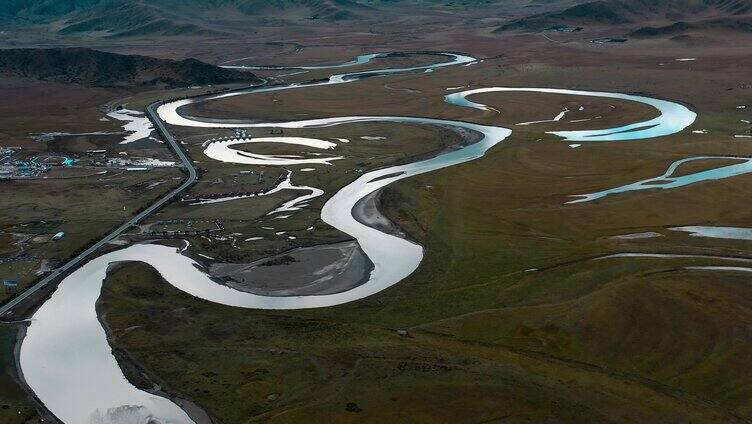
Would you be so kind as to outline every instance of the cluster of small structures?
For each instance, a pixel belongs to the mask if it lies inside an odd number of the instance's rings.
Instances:
[[[56,169],[65,168],[115,168],[129,170],[148,170],[156,167],[175,166],[175,162],[169,161],[164,161],[154,158],[128,158],[126,152],[120,152],[121,157],[108,157],[105,149],[89,150],[79,157],[72,157],[51,153],[47,153],[31,155],[25,155],[20,147],[0,147],[0,179],[54,178],[55,175],[42,177],[43,174],[47,174]]]
[[[27,178],[36,177],[49,171],[51,167],[47,164],[42,162],[43,158],[36,156],[25,159],[18,158],[21,148],[8,147],[10,148],[0,148],[0,179]]]
[[[7,294],[8,293],[12,293],[16,291],[18,287],[18,280],[4,279],[3,282],[3,286]]]
[[[166,220],[151,224],[142,227],[142,235],[153,237],[153,236],[166,237],[175,237],[195,235],[207,235],[213,233],[224,231],[224,224],[222,220],[218,219],[207,221],[197,221],[182,219],[173,219],[171,220]]]
[[[239,128],[233,130],[233,136],[221,136],[212,138],[205,141],[204,145],[210,144],[212,143],[226,141],[236,139],[245,139],[250,140],[252,137],[247,130]]]
[[[204,144],[208,144],[212,143],[237,139],[244,139],[250,141],[253,137],[246,129],[240,128],[235,128],[233,131],[233,135],[229,136],[225,136],[215,137],[207,140]],[[272,128],[269,133],[271,135],[283,135],[284,133],[283,129],[277,128]]]
[[[87,150],[86,155],[92,166],[96,167],[119,168],[127,170],[147,170],[154,167],[167,166],[173,166],[176,164],[171,161],[164,161],[152,158],[128,158],[127,152],[119,152],[120,157],[108,157],[106,149],[98,149],[96,150]]]

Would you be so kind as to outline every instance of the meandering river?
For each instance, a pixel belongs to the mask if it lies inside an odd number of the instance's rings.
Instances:
[[[210,128],[262,127],[293,128],[327,127],[368,122],[389,122],[399,124],[437,125],[476,135],[478,141],[454,150],[444,151],[429,159],[367,172],[335,193],[322,208],[321,219],[354,238],[374,265],[368,280],[363,284],[343,292],[325,295],[274,297],[241,292],[214,282],[188,257],[175,248],[152,244],[137,244],[92,259],[61,282],[54,294],[35,312],[20,347],[20,365],[25,381],[49,410],[65,423],[192,423],[191,418],[175,403],[161,396],[137,389],[125,378],[114,357],[96,312],[96,305],[108,268],[114,263],[126,261],[142,261],[154,267],[168,283],[185,292],[208,301],[237,307],[265,309],[295,309],[325,307],[351,302],[377,293],[397,283],[415,271],[423,257],[423,248],[416,243],[362,224],[353,217],[352,210],[358,200],[398,180],[477,159],[508,137],[513,131],[503,127],[423,117],[389,116],[348,116],[277,123],[211,122],[180,114],[180,108],[189,104],[234,96],[353,82],[366,77],[381,76],[474,63],[476,58],[452,53],[437,53],[448,61],[428,65],[357,72],[334,75],[322,82],[252,89],[171,102],[159,107],[158,114],[170,125]],[[677,133],[692,123],[697,116],[684,106],[671,102],[626,94],[538,88],[491,87],[461,91],[446,96],[446,102],[457,106],[488,110],[487,106],[467,100],[474,94],[495,91],[519,91],[603,97],[639,102],[655,107],[661,115],[651,120],[615,128],[580,131],[552,132],[569,141],[618,141],[642,139]],[[229,146],[250,141],[236,140],[215,145],[209,143],[206,147],[207,156],[222,161],[242,163],[250,158],[257,163],[284,165],[288,159],[259,155],[240,155]],[[331,148],[330,142],[307,138],[267,137],[264,142],[303,144],[316,148]],[[361,56],[347,65],[359,64],[384,55]]]

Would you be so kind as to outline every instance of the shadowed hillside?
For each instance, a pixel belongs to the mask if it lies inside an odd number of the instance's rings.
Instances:
[[[254,74],[224,69],[192,59],[176,61],[133,55],[122,55],[83,48],[67,48],[63,49],[16,49],[0,50],[0,75],[38,79],[49,81],[97,86],[134,86],[155,85],[180,86],[239,82],[256,83],[260,81]]]

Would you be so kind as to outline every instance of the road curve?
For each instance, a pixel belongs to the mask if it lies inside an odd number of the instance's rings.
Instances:
[[[148,216],[185,191],[197,181],[198,176],[197,171],[184,149],[174,138],[156,112],[156,108],[163,103],[160,101],[147,106],[147,114],[155,125],[155,127],[165,141],[180,160],[182,164],[189,174],[181,185],[162,197],[126,222],[113,230],[86,250],[53,271],[49,275],[30,287],[14,298],[0,307],[0,317],[5,315],[11,311],[19,304],[78,264],[101,247],[119,236]]]

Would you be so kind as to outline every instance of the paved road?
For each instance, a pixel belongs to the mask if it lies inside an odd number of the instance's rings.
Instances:
[[[24,291],[12,300],[0,307],[0,316],[3,316],[19,304],[42,288],[52,282],[62,274],[79,264],[99,248],[113,240],[134,226],[140,221],[179,195],[193,184],[197,179],[197,172],[192,162],[188,157],[185,151],[168,130],[156,112],[159,102],[147,106],[147,113],[155,124],[157,130],[178,157],[188,172],[188,176],[179,187],[164,196],[125,223],[113,230],[103,238],[83,252],[60,267],[56,269],[49,275]]]

